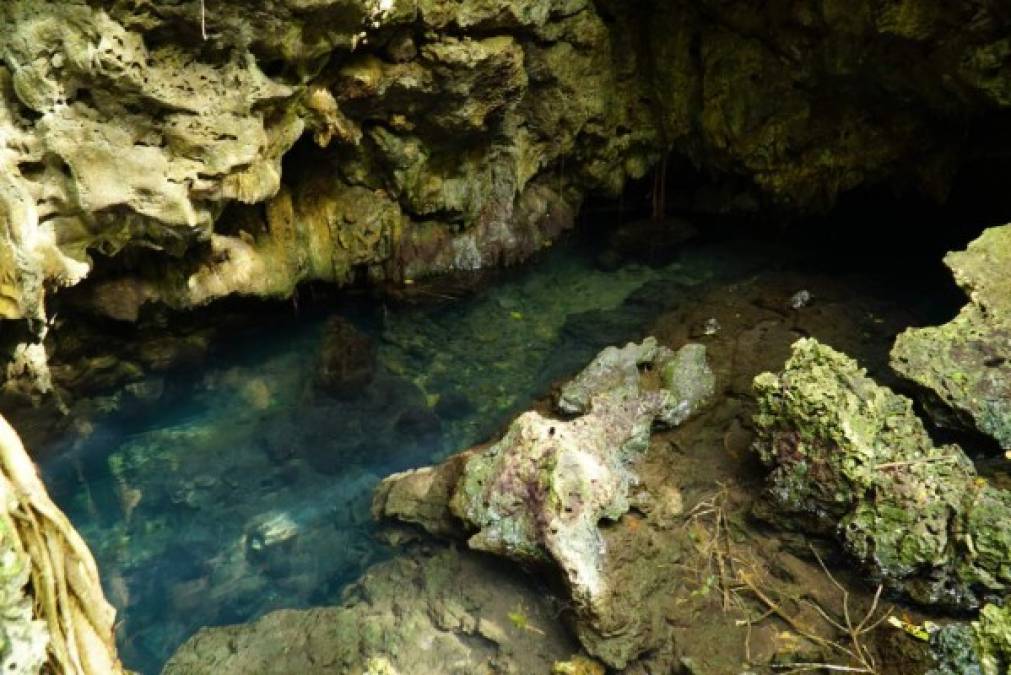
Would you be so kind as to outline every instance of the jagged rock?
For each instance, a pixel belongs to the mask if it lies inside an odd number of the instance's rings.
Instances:
[[[930,413],[943,425],[975,429],[994,438],[1005,449],[1011,449],[1011,284],[1007,272],[1011,265],[1011,224],[988,229],[964,251],[950,253],[944,260],[971,301],[950,323],[941,326],[909,329],[898,337],[891,354],[891,365],[897,372],[926,389]]]
[[[528,563],[547,564],[558,568],[585,626],[577,631],[587,650],[619,669],[647,646],[649,630],[638,634],[624,601],[650,586],[649,578],[621,568],[622,584],[618,588],[608,558],[622,554],[610,551],[600,528],[601,521],[615,521],[630,509],[629,492],[638,480],[629,467],[635,457],[646,450],[654,422],[679,423],[702,405],[713,389],[712,375],[705,363],[705,347],[690,344],[675,354],[649,337],[640,344],[606,348],[579,375],[563,387],[556,403],[559,409],[577,416],[572,419],[554,419],[534,410],[516,418],[503,438],[489,447],[468,450],[439,465],[385,478],[374,495],[374,515],[416,524],[439,536],[467,534],[469,547]]]
[[[973,465],[957,445],[935,447],[913,410],[910,400],[874,383],[852,359],[811,339],[802,339],[793,345],[793,354],[780,374],[765,373],[754,379],[759,411],[755,418],[757,437],[754,448],[771,470],[763,515],[774,522],[837,538],[845,549],[883,583],[920,603],[973,609],[989,597],[1006,593],[1011,581],[1005,562],[1011,554],[1011,538],[1004,524],[1011,515],[1011,494],[995,489],[977,477]]]
[[[967,624],[957,623],[946,625],[932,634],[930,639],[932,651],[937,662],[936,667],[930,670],[926,675],[1005,675],[1011,668],[1011,612],[1008,608],[988,604],[981,611],[978,619]]]

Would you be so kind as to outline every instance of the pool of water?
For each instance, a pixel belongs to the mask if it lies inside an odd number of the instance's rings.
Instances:
[[[274,609],[333,603],[347,584],[390,552],[376,539],[369,511],[372,488],[384,475],[431,462],[490,437],[558,379],[580,369],[602,346],[639,338],[651,320],[692,287],[740,277],[764,264],[761,256],[745,247],[695,246],[664,266],[631,264],[609,271],[600,270],[590,254],[571,244],[549,252],[536,264],[511,272],[486,291],[462,299],[394,309],[375,304],[343,313],[375,346],[376,368],[369,384],[337,397],[316,385],[326,313],[291,320],[218,346],[217,357],[198,371],[177,372],[153,385],[157,403],[142,412],[125,405],[91,421],[85,435],[59,439],[44,451],[43,474],[57,503],[65,510],[96,553],[108,595],[120,612],[120,645],[125,664],[144,673],[156,673],[178,645],[200,627],[248,621]]]

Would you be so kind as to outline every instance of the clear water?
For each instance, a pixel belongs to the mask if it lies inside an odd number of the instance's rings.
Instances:
[[[154,674],[179,644],[200,627],[249,621],[273,609],[335,603],[342,588],[372,563],[391,553],[376,540],[369,510],[372,487],[385,475],[431,462],[489,437],[557,380],[582,367],[602,346],[639,338],[649,322],[693,285],[739,277],[760,265],[757,254],[721,247],[688,249],[677,261],[660,267],[630,265],[604,273],[576,246],[552,250],[538,263],[514,272],[486,292],[454,302],[407,308],[358,310],[346,317],[377,342],[378,370],[372,382],[351,399],[330,397],[314,386],[324,317],[294,318],[280,329],[239,339],[220,350],[223,355],[199,372],[176,372],[155,408],[142,414],[125,406],[95,421],[86,438],[64,439],[49,450],[43,472],[56,501],[64,508],[96,553],[109,597],[121,612],[120,645],[127,666]]]

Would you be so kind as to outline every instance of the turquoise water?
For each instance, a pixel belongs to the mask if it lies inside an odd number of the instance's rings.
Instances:
[[[177,372],[153,389],[166,392],[148,412],[113,406],[80,438],[62,440],[49,449],[43,472],[54,496],[96,552],[109,598],[120,610],[120,646],[127,666],[154,674],[178,645],[201,626],[246,622],[274,609],[336,603],[343,587],[391,551],[377,541],[369,512],[371,490],[384,475],[434,461],[490,437],[559,379],[579,369],[603,346],[638,338],[657,315],[683,297],[690,287],[738,278],[762,265],[758,254],[739,248],[695,246],[662,267],[630,264],[608,272],[598,269],[590,255],[571,244],[549,252],[539,262],[507,274],[490,289],[467,298],[413,307],[388,308],[376,303],[343,314],[376,344],[376,370],[372,381],[351,396],[333,397],[315,385],[325,313],[293,319],[268,333],[250,334],[218,347],[218,358],[198,372]]]

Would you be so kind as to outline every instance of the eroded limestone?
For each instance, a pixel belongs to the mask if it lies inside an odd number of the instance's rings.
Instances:
[[[987,230],[963,251],[950,253],[945,259],[957,282],[971,300],[951,322],[941,326],[909,329],[898,337],[891,354],[891,365],[901,375],[921,386],[927,392],[930,411],[940,423],[946,426],[975,429],[994,438],[1003,449],[1011,449],[1011,283],[1007,273],[1011,266],[1011,224]]]
[[[1004,524],[1011,515],[1011,494],[989,486],[957,445],[935,446],[913,412],[910,400],[874,383],[852,359],[811,339],[798,340],[782,374],[763,373],[754,382],[760,410],[755,419],[758,437],[754,446],[764,463],[772,469],[768,481],[766,517],[780,524],[838,538],[844,549],[886,585],[921,603],[964,608],[978,607],[989,597],[1005,593],[1011,580],[1005,563],[1011,553],[1011,539]]]

